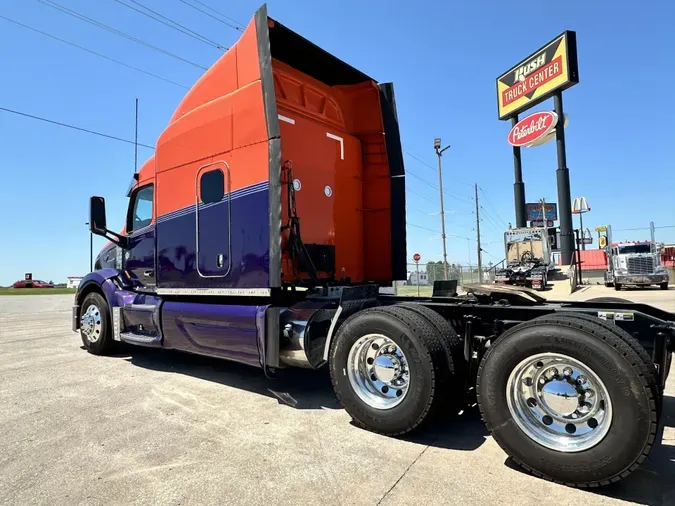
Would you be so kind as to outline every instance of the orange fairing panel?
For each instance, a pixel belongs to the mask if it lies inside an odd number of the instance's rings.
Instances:
[[[309,270],[288,253],[291,187],[295,187],[296,210],[301,224],[302,238],[320,278],[346,282],[387,281],[405,278],[405,222],[402,160],[392,92],[386,92],[373,79],[341,61],[270,18],[264,5],[249,23],[239,40],[211,67],[184,97],[158,141],[154,161],[148,161],[139,175],[145,182],[154,170],[158,263],[165,253],[188,245],[195,229],[185,217],[199,207],[197,178],[204,166],[217,166],[227,173],[227,189],[232,198],[243,196],[232,206],[245,206],[243,195],[252,203],[248,213],[221,214],[213,220],[229,219],[228,239],[214,237],[223,244],[211,244],[202,236],[203,247],[231,255],[234,277],[221,276],[218,286],[257,286],[251,268],[267,274],[268,287],[275,288],[285,283],[307,282]],[[164,282],[209,286],[208,278],[178,277],[178,263],[168,262],[157,281],[160,288]],[[282,167],[292,168],[294,181],[282,181]],[[178,226],[185,238],[178,239]]]
[[[277,113],[273,90],[266,7],[258,10],[238,41],[205,73],[186,95],[175,111],[168,126],[158,139],[156,155],[156,216],[166,216],[195,205],[196,193],[196,179],[200,168],[213,162],[229,168],[228,190],[233,193],[264,184],[269,186],[269,229],[265,231],[270,250],[265,270],[269,270],[269,287],[280,286],[280,215],[279,178],[280,166]]]

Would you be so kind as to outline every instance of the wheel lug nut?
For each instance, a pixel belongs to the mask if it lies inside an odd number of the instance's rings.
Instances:
[[[539,383],[543,385],[543,384],[547,383],[546,382],[545,378],[541,377],[543,378],[540,378]]]
[[[585,384],[587,382],[587,378],[585,376],[581,375],[577,377],[577,383],[581,385]]]
[[[575,412],[576,413],[572,413],[571,417],[574,419],[578,418],[578,414]]]
[[[563,375],[566,376],[571,376],[573,371],[572,370],[570,367],[565,367],[563,371]]]
[[[545,375],[547,379],[552,379],[558,375],[558,371],[554,366],[546,371]]]
[[[594,394],[593,390],[589,390],[591,389],[587,390],[586,390],[584,394],[586,398],[591,398],[595,395]]]
[[[388,349],[389,353],[395,353],[396,351],[396,346],[392,345],[390,345]]]

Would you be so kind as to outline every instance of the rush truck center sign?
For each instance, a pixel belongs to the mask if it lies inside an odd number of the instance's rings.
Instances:
[[[578,73],[576,35],[575,31],[566,31],[506,72],[497,78],[498,117],[501,121],[508,118],[537,104],[550,97],[554,91],[568,88],[578,83]]]

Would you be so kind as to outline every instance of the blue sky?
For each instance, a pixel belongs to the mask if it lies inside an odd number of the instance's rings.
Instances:
[[[573,196],[585,196],[593,210],[584,219],[584,226],[610,224],[616,229],[675,225],[674,108],[671,96],[675,71],[671,63],[675,45],[671,34],[675,3],[664,0],[642,3],[603,1],[532,2],[354,1],[331,2],[271,0],[268,5],[271,16],[374,78],[395,83],[403,146],[408,177],[408,254],[421,253],[423,261],[440,259],[438,191],[418,178],[437,184],[433,138],[439,136],[453,147],[443,156],[448,253],[450,262],[475,262],[475,229],[471,184],[478,182],[484,215],[481,227],[486,263],[503,257],[502,233],[506,222],[514,221],[512,154],[506,141],[509,125],[496,119],[495,77],[565,29],[577,30],[581,82],[564,94],[564,105],[570,121],[565,135]],[[126,207],[125,192],[133,172],[133,146],[32,120],[0,111],[0,239],[0,285],[9,284],[31,270],[36,278],[59,280],[88,272],[87,202],[91,194],[103,195],[107,199],[109,225],[121,225]],[[4,65],[0,86],[0,106],[133,140],[135,97],[140,99],[139,141],[153,146],[186,90],[84,52],[0,19],[0,56]],[[4,2],[0,14],[189,87],[203,71],[74,18],[36,1]],[[219,58],[219,51],[130,10],[113,0],[56,0],[62,5],[207,67]],[[527,199],[557,201],[555,143],[523,151],[523,168]],[[176,0],[139,0],[141,3],[223,45],[233,44],[239,33]],[[242,23],[247,23],[261,0],[201,0]],[[616,239],[648,238],[648,230],[615,232]],[[656,230],[658,240],[675,243],[675,227]],[[140,148],[139,165],[152,151]],[[552,108],[551,100],[535,109]]]

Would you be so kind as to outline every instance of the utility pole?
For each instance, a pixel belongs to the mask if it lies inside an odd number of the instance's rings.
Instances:
[[[479,281],[481,284],[483,280],[482,265],[481,245],[480,230],[479,206],[478,195],[478,187],[475,183],[475,197],[476,219],[477,245],[477,261],[478,267]]]
[[[445,221],[444,216],[443,189],[442,168],[441,161],[442,153],[450,147],[449,145],[441,149],[441,138],[434,138],[434,148],[438,158],[438,172],[439,180],[440,202],[441,230],[443,257],[443,262],[444,280],[448,280],[448,268],[446,246]]]

